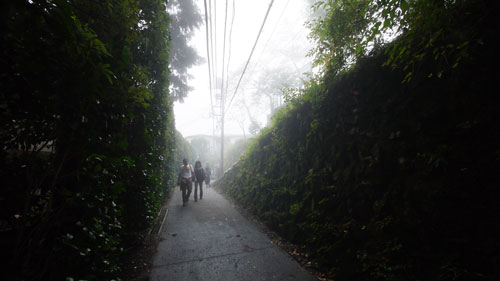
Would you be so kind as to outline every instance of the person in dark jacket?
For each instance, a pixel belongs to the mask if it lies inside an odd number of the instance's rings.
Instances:
[[[199,185],[200,195],[200,200],[202,200],[203,194],[203,188],[202,190],[204,179],[205,181],[205,172],[202,166],[200,161],[196,161],[194,171],[195,169],[195,184],[194,199],[196,203],[198,197],[197,196],[198,187]]]

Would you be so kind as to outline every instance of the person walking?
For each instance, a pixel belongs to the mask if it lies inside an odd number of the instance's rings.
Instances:
[[[195,177],[194,169],[193,169],[192,165],[188,163],[188,161],[185,157],[183,160],[183,164],[180,168],[178,180],[178,184],[182,193],[183,206],[185,206],[189,199],[192,189],[192,182]]]
[[[210,184],[211,176],[212,171],[208,163],[207,163],[205,167],[205,186],[208,188],[210,188]]]
[[[195,184],[194,199],[196,203],[198,197],[196,196],[198,195],[197,190],[198,192],[198,187],[199,185],[200,196],[200,200],[202,200],[203,194],[203,188],[202,190],[204,179],[205,181],[205,172],[202,166],[200,161],[196,161],[195,166]]]

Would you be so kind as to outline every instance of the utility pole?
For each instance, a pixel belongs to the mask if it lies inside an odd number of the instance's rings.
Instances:
[[[223,87],[221,87],[221,145],[220,164],[220,168],[219,177],[222,177],[224,170],[224,123],[225,119],[224,108],[224,96],[222,92],[223,92]]]
[[[221,108],[220,106],[221,112],[221,147],[220,170],[220,176],[222,177],[224,170],[224,133],[225,111],[224,103],[225,97],[224,88],[225,68],[226,46],[226,38],[227,20],[228,0],[226,0],[225,10],[224,31],[222,64],[221,87]]]

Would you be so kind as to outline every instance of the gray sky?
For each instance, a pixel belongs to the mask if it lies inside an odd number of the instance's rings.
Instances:
[[[266,70],[273,72],[285,70],[295,73],[298,78],[302,73],[310,71],[310,58],[305,56],[312,46],[307,39],[308,30],[304,25],[309,12],[306,0],[275,0],[271,9],[262,33],[247,70],[234,99],[226,114],[225,134],[243,134],[242,126],[248,135],[250,121],[242,105],[243,95],[247,104],[251,107],[251,114],[264,126],[270,110],[267,106],[252,104],[251,98],[260,73]],[[193,89],[183,103],[175,103],[174,108],[176,127],[184,137],[199,134],[211,135],[214,131],[211,113],[210,93],[205,30],[204,23],[196,33],[191,42],[205,62],[192,68],[189,73],[193,76],[189,84]],[[231,41],[231,55],[229,63],[228,85],[226,105],[233,95],[237,81],[249,56],[270,3],[270,0],[235,0],[235,15]],[[217,69],[219,80],[222,74],[222,57],[224,24],[225,0],[217,2]],[[229,0],[226,36],[226,64],[229,51],[229,37],[233,0]],[[202,15],[204,20],[204,0],[195,0]],[[217,127],[214,134],[219,135],[220,131]]]

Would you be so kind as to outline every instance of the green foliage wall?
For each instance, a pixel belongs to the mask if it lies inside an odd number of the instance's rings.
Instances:
[[[10,276],[10,280],[64,280],[68,278],[91,280],[117,279],[120,275],[119,258],[132,245],[141,240],[141,236],[154,219],[165,196],[169,192],[176,168],[176,132],[174,128],[172,102],[168,92],[169,34],[165,0],[116,0],[94,1],[36,0],[32,1],[9,1],[2,5],[0,58],[2,70],[0,77],[1,139],[1,169],[2,189],[0,195],[2,256],[11,262],[5,263],[5,276]]]
[[[176,147],[174,156],[175,160],[175,168],[173,171],[173,177],[174,181],[172,183],[174,187],[177,183],[179,170],[183,162],[183,158],[187,158],[190,163],[194,166],[195,157],[196,153],[195,152],[195,148],[185,139],[183,137],[181,133],[177,131],[176,134]]]
[[[336,280],[495,280],[500,278],[500,246],[499,209],[500,187],[500,100],[497,94],[500,85],[494,74],[498,57],[494,42],[497,32],[491,29],[495,22],[493,13],[478,14],[456,10],[455,27],[481,17],[476,28],[448,34],[441,44],[472,37],[481,38],[484,44],[475,44],[459,66],[451,67],[440,78],[428,75],[442,69],[431,56],[414,63],[413,76],[410,82],[401,83],[407,75],[406,69],[393,69],[382,66],[391,54],[385,54],[383,50],[369,58],[361,58],[352,70],[342,75],[336,75],[337,69],[328,72],[318,81],[311,81],[302,97],[295,99],[275,117],[273,125],[260,134],[244,158],[217,183],[218,187],[254,213],[282,236],[307,248],[320,268]]]

